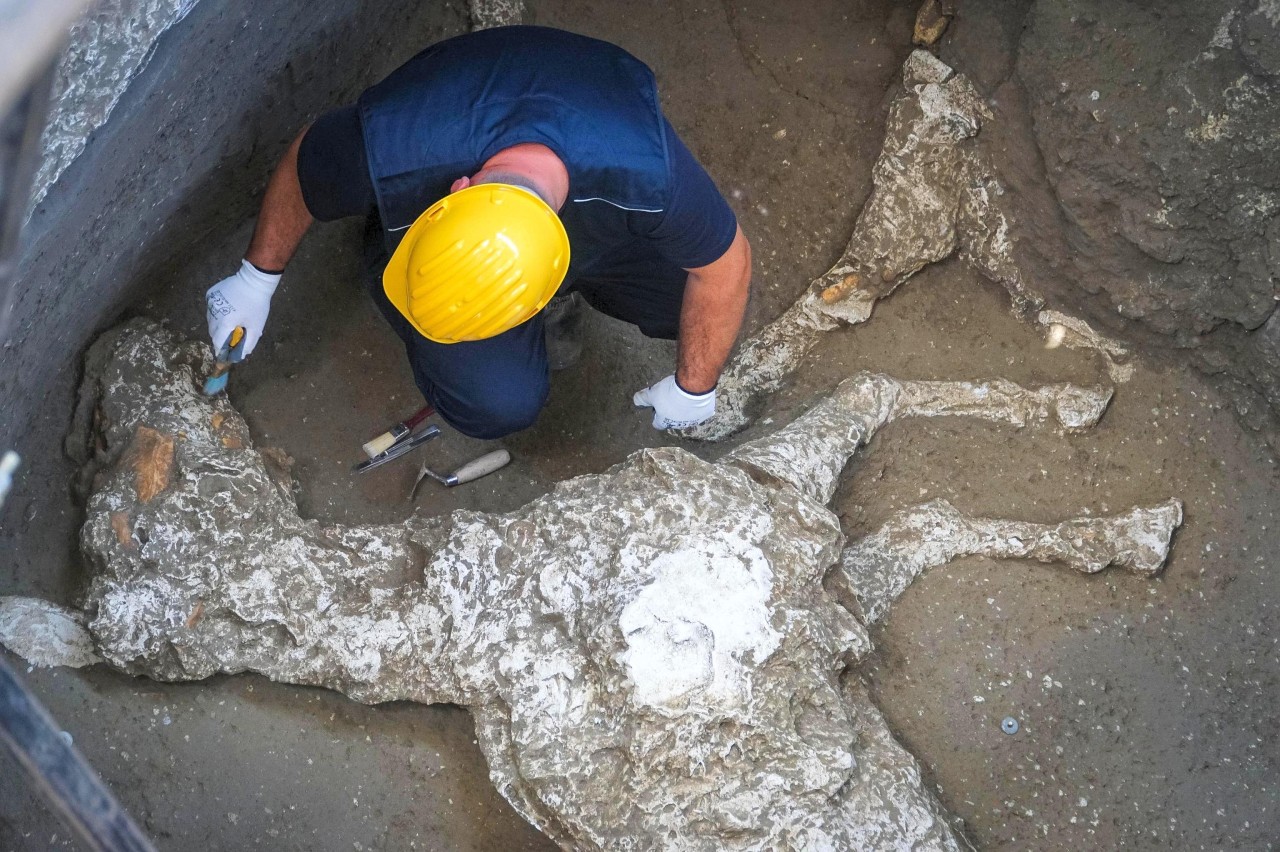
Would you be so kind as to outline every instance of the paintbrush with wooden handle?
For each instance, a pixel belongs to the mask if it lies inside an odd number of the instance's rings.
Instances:
[[[363,450],[370,459],[374,458],[393,446],[411,434],[413,430],[435,411],[433,406],[427,405],[406,420],[396,424],[380,435],[362,445]]]

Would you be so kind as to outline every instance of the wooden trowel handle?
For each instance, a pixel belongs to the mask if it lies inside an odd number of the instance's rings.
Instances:
[[[504,449],[499,449],[486,454],[465,464],[448,476],[447,483],[450,487],[470,482],[496,471],[508,464],[511,459],[510,453]]]

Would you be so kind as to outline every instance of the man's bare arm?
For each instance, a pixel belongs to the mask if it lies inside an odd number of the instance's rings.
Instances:
[[[244,258],[263,271],[280,272],[284,270],[313,221],[312,217],[304,202],[297,172],[298,150],[309,126],[299,133],[280,160],[268,183],[253,236]]]
[[[680,387],[690,394],[700,394],[710,391],[715,385],[738,335],[748,300],[751,272],[751,247],[739,227],[729,249],[717,260],[706,266],[690,269],[682,306],[680,324],[676,378]]]

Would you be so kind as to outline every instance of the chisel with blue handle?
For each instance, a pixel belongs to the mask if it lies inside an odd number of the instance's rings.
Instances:
[[[203,390],[205,395],[212,396],[218,394],[226,388],[230,369],[233,364],[243,360],[246,335],[244,326],[236,326],[232,331],[227,340],[215,356],[215,366],[210,376],[206,379]]]

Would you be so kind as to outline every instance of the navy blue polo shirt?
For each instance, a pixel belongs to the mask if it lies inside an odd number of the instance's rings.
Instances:
[[[684,270],[704,266],[723,256],[735,236],[737,220],[713,182],[656,107],[656,92],[619,93],[618,104],[629,98],[652,106],[662,144],[649,146],[653,155],[636,161],[636,181],[655,199],[637,210],[610,200],[575,195],[574,166],[590,165],[590,155],[577,151],[571,170],[570,199],[560,213],[570,239],[572,259],[570,280],[608,262],[609,255],[624,247],[633,252],[637,243]],[[519,106],[522,98],[533,104],[548,102],[548,93],[570,113],[608,131],[608,123],[633,120],[601,107],[601,92],[583,91],[575,104],[578,87],[564,76],[565,52],[579,51],[571,60],[581,66],[592,61],[632,63],[651,79],[651,71],[613,45],[545,28],[520,27],[463,36],[428,49],[363,96],[362,100],[394,88],[395,108],[430,113],[429,87],[439,87],[452,69],[464,68],[459,77],[475,77],[477,65],[488,75],[486,94],[497,79],[508,88],[488,105],[475,101],[476,116],[443,115],[439,121],[467,129],[494,125],[493,111],[512,103],[510,116],[499,114],[496,119],[518,123],[524,114]],[[325,113],[308,129],[298,152],[298,175],[306,208],[321,222],[368,213],[380,206],[369,155],[368,104],[360,102]],[[461,140],[454,140],[447,166],[449,181],[478,171],[483,162],[458,158],[457,150],[466,150]],[[438,180],[424,187],[416,205],[424,210],[447,191]],[[627,190],[627,157],[608,163],[613,183]],[[538,115],[542,132],[555,134],[559,111]],[[513,54],[519,57],[520,74],[504,75]],[[423,103],[414,103],[416,85],[424,90]],[[518,138],[519,128],[504,131],[510,139]],[[576,128],[570,128],[569,139],[584,135]]]

